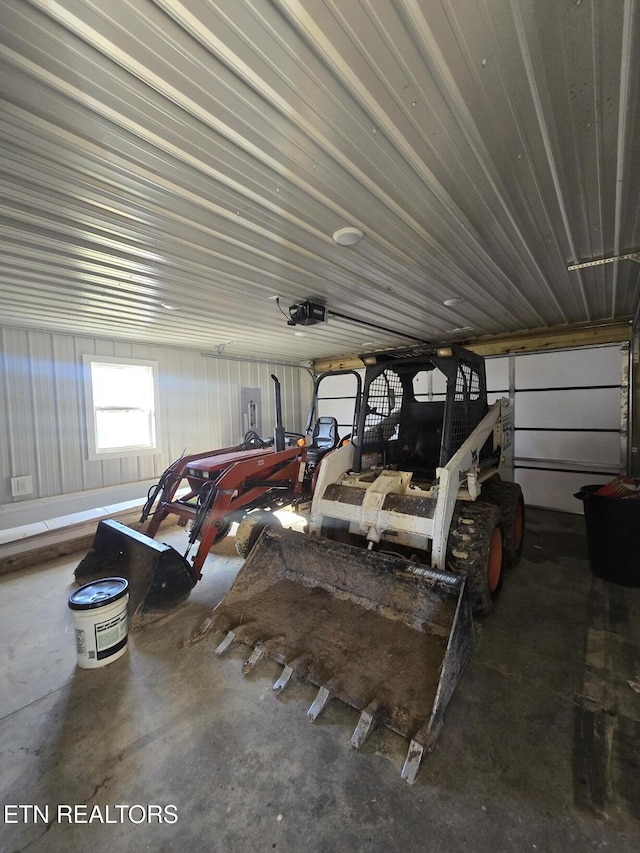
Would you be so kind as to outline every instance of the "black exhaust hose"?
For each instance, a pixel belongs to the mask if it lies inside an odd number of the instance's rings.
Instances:
[[[274,382],[275,388],[276,422],[274,433],[274,443],[276,452],[284,451],[285,447],[285,432],[282,421],[281,385],[279,379],[272,373],[271,377]]]

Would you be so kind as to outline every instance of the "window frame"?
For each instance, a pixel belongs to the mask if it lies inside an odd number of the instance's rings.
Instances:
[[[88,460],[95,461],[160,454],[161,438],[160,433],[159,412],[158,361],[151,360],[92,354],[82,354],[85,407],[85,420]],[[150,367],[152,372],[153,386],[153,408],[151,413],[152,421],[153,445],[133,445],[102,450],[97,447],[97,429],[96,408],[94,401],[92,368],[93,364],[114,364],[123,366],[142,367]]]

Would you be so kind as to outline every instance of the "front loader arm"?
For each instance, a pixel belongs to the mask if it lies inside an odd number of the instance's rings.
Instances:
[[[184,454],[177,459],[165,470],[156,484],[149,489],[147,500],[141,511],[140,524],[144,524],[151,514],[157,499],[161,494],[161,503],[167,503],[172,501],[184,477],[187,466],[196,460],[218,456],[232,452],[239,452],[242,448],[241,444],[228,447],[188,455]],[[148,535],[153,538],[166,514],[158,517],[157,522],[153,527],[152,532],[147,531]]]
[[[502,439],[502,423],[506,419],[504,415],[510,401],[503,398],[491,405],[488,412],[465,441],[451,458],[446,465],[436,470],[436,477],[438,481],[437,502],[433,520],[432,566],[444,571],[448,537],[455,506],[461,484],[466,481],[470,497],[474,500],[479,496],[481,487],[478,479],[480,450],[492,432],[497,431],[500,444]]]

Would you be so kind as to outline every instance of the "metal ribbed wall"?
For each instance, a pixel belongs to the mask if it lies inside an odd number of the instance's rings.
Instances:
[[[182,451],[197,452],[238,442],[242,436],[240,396],[242,387],[261,388],[263,433],[269,434],[274,424],[274,397],[271,373],[276,374],[282,383],[283,419],[288,430],[303,430],[312,383],[306,370],[281,364],[231,360],[186,349],[55,333],[0,327],[0,529],[7,510],[17,503],[24,504],[24,517],[18,522],[16,512],[9,513],[13,525],[29,521],[29,507],[39,499],[113,487],[155,479]],[[82,354],[93,354],[157,360],[159,383],[159,413],[162,447],[158,455],[88,462],[86,437]],[[33,475],[34,494],[21,498],[11,498],[10,477]]]

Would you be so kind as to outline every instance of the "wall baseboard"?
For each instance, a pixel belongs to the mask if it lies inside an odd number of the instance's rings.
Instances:
[[[9,542],[0,545],[0,575],[23,569],[64,556],[75,553],[86,552],[92,545],[99,519],[96,519]],[[137,508],[107,516],[129,525],[135,524],[139,519],[141,511]]]
[[[78,562],[92,546],[99,520],[93,520],[31,537],[0,545],[0,575],[31,568],[56,559],[73,554],[78,554]],[[139,521],[140,509],[136,508],[112,514],[106,517],[113,518],[126,525],[133,526]],[[169,518],[163,524],[163,529],[169,529],[177,526],[177,517],[174,522]]]
[[[108,507],[130,501],[137,501],[140,507],[144,504],[149,488],[156,484],[157,480],[147,480],[132,483],[36,499],[21,499],[14,502],[0,505],[0,531],[13,529],[21,526],[40,523],[66,516],[83,512],[90,512],[98,508]],[[0,535],[0,542],[4,540]]]

